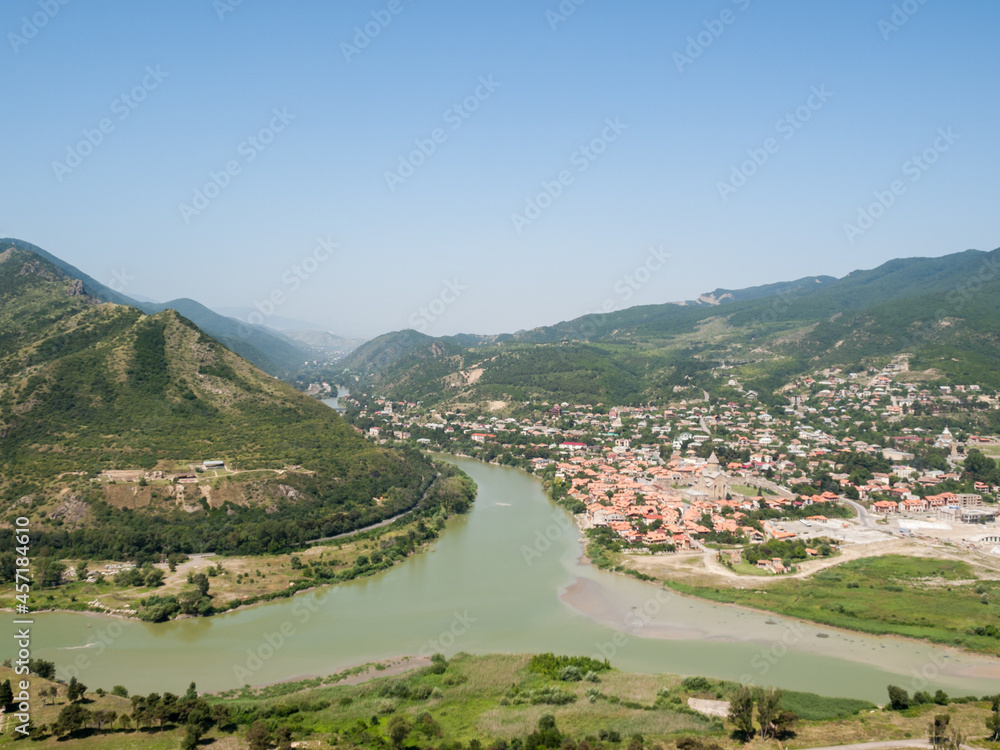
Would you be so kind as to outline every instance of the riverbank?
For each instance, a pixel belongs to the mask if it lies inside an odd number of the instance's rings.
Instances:
[[[415,508],[395,517],[350,533],[312,541],[307,549],[284,554],[235,557],[207,554],[199,554],[137,568],[112,561],[67,560],[71,576],[58,586],[37,589],[32,612],[88,612],[108,616],[152,622],[210,616],[292,596],[321,587],[376,575],[429,548],[438,538],[448,519],[467,510],[475,498],[475,482],[451,467],[438,477]],[[14,611],[14,590],[0,596],[0,609]]]
[[[79,664],[85,682],[107,688],[119,683],[140,691],[182,691],[193,678],[203,690],[219,691],[286,680],[296,675],[331,674],[356,664],[415,654],[557,652],[606,659],[621,671],[679,673],[837,695],[853,695],[875,701],[884,699],[886,683],[910,685],[912,673],[927,666],[931,691],[940,688],[953,695],[988,693],[996,682],[962,676],[994,660],[921,643],[805,627],[785,618],[678,594],[580,564],[579,533],[562,510],[554,508],[537,480],[509,469],[456,458],[452,459],[479,484],[479,496],[471,512],[452,518],[430,553],[411,556],[405,565],[318,591],[217,616],[156,624],[114,621],[59,613],[38,615],[34,656],[63,665]],[[606,614],[580,612],[559,597],[579,577],[609,602]],[[135,670],[135,654],[141,654],[147,669]],[[672,630],[683,631],[685,638],[661,637]]]
[[[658,566],[635,566],[636,559],[602,547],[591,549],[597,542],[585,542],[585,553],[581,561],[624,576],[628,576],[666,587],[678,594],[765,613],[770,611],[795,621],[834,628],[843,633],[860,633],[942,645],[954,651],[1000,657],[1000,633],[995,624],[1000,616],[1000,582],[996,579],[977,579],[972,568],[956,558],[956,550],[949,551],[949,557],[933,557],[927,549],[913,549],[914,556],[881,555],[864,556],[863,551],[815,570],[811,575],[790,580],[776,575],[763,586],[736,578],[715,577],[698,585],[660,575]],[[565,590],[560,598],[575,609],[625,631],[633,613],[604,597],[600,602],[582,580]],[[1000,659],[991,666],[982,665],[966,673],[969,677],[1000,679]],[[642,637],[693,638],[691,630],[668,629],[657,636],[657,628],[645,627]],[[576,514],[574,526],[586,540],[588,528]],[[551,486],[544,487],[547,497],[558,506]],[[658,557],[674,557],[671,553]]]
[[[241,746],[253,725],[262,721],[273,739],[283,732],[297,746],[385,747],[393,735],[401,747],[486,747],[498,742],[523,742],[545,722],[564,748],[586,741],[589,745],[644,750],[673,745],[685,737],[724,750],[744,747],[727,718],[704,715],[690,705],[726,706],[739,686],[729,681],[664,674],[627,673],[604,667],[582,679],[560,667],[574,663],[573,658],[519,654],[458,654],[449,659],[438,656],[396,674],[372,664],[327,677],[217,695],[182,696],[179,704],[201,701],[215,719],[202,741],[221,747]],[[904,711],[882,710],[863,700],[826,698],[810,693],[782,691],[779,708],[796,715],[781,740],[755,738],[752,747],[763,750],[793,747],[802,748],[923,737],[932,716],[945,711],[970,740],[982,739],[991,704],[981,701],[916,705]],[[70,705],[64,696],[32,705],[38,747],[61,747],[68,741],[83,747],[102,748],[134,747],[138,750],[177,746],[185,730],[178,710],[150,711],[148,701],[88,691],[77,708],[78,729],[54,728],[58,716]],[[35,689],[62,687],[36,676]],[[95,710],[116,712],[97,726]],[[14,741],[10,733],[2,733],[0,746]],[[0,680],[14,672],[0,668]],[[411,666],[401,661],[393,666]]]

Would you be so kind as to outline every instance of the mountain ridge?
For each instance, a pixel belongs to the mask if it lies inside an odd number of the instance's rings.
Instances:
[[[1000,314],[992,300],[1000,299],[1000,251],[968,250],[944,256],[894,259],[872,269],[856,270],[841,278],[812,277],[749,288],[719,304],[682,305],[665,303],[595,314],[511,334],[490,337],[489,343],[472,335],[415,338],[415,332],[393,332],[377,338],[379,356],[371,356],[374,348],[359,348],[351,362],[357,372],[365,374],[371,386],[402,397],[413,386],[420,397],[446,401],[497,402],[530,398],[573,399],[584,402],[604,399],[651,400],[666,389],[686,388],[728,362],[759,391],[776,391],[789,376],[820,364],[854,365],[908,352],[922,368],[950,377],[962,372],[992,381],[991,368],[1000,369],[996,333],[1000,328]]]
[[[148,314],[174,309],[235,352],[273,376],[285,378],[317,353],[289,336],[262,325],[255,325],[218,313],[193,299],[182,297],[163,303],[143,301],[131,297],[98,281],[74,266],[43,249],[25,241],[12,238],[1,238],[0,248],[15,247],[38,255],[67,275],[81,281],[85,292],[96,299],[134,307]]]
[[[9,246],[0,252],[0,502],[0,526],[10,527],[16,515],[26,515],[53,553],[117,559],[146,559],[169,550],[256,553],[288,549],[308,540],[375,523],[417,505],[436,474],[430,462],[418,453],[392,450],[369,442],[328,407],[258,369],[171,308],[148,315],[137,308],[87,295],[83,282],[32,251]],[[215,480],[184,485],[170,479],[207,459],[223,460],[227,471]],[[113,472],[128,470],[142,476],[143,483],[118,489]]]

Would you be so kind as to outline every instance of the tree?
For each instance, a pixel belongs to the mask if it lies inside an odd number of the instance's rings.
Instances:
[[[112,695],[119,696],[119,697],[128,698],[129,694],[128,689],[121,685],[114,685],[111,691]]]
[[[55,676],[55,666],[53,662],[41,659],[29,659],[29,671],[36,674],[46,680],[53,680]]]
[[[929,725],[928,734],[928,738],[931,744],[935,746],[943,744],[947,739],[947,732],[951,717],[946,714],[937,714]]]
[[[84,727],[91,719],[91,712],[78,703],[70,703],[61,710],[55,723],[54,728],[55,733],[62,736],[66,736]]]
[[[277,750],[292,750],[292,733],[290,728],[286,726],[280,726],[275,733],[275,738]]]
[[[199,573],[192,576],[191,582],[195,585],[201,597],[207,596],[210,584],[208,577],[204,573]]]
[[[410,721],[406,716],[399,714],[394,714],[387,723],[387,734],[393,747],[398,748],[402,747],[412,728]]]
[[[189,685],[185,694],[184,699],[186,701],[190,701],[198,699],[198,694],[196,684],[193,680]]]
[[[109,710],[98,710],[93,712],[92,711],[91,719],[100,733],[104,724],[113,725],[118,715],[117,712]]]
[[[891,710],[904,710],[909,707],[910,701],[908,692],[903,688],[893,685],[889,685],[887,689],[889,697]]]
[[[250,728],[247,735],[247,740],[250,750],[267,750],[270,744],[271,738],[271,734],[266,723],[258,719]]]
[[[67,688],[67,697],[70,703],[74,703],[84,696],[87,689],[85,685],[79,682],[75,676],[72,676]]]
[[[774,737],[778,739],[794,736],[794,726],[798,719],[798,715],[790,711],[780,711],[774,720],[773,724],[774,728]]]
[[[782,690],[774,688],[758,689],[755,696],[757,705],[757,713],[762,737],[776,737],[776,732],[775,722],[779,714],[779,706],[782,696]]]
[[[961,731],[955,728],[952,728],[949,736],[942,746],[945,750],[962,750],[964,746],[966,737]]]
[[[185,734],[182,740],[181,746],[182,750],[195,750],[198,746],[199,741],[205,732],[200,725],[188,723],[185,727]]]
[[[163,571],[157,568],[152,568],[144,573],[143,580],[144,585],[151,588],[154,588],[162,585],[165,575]]]
[[[441,736],[441,730],[440,726],[429,713],[425,712],[417,718],[415,725],[415,729],[418,733],[423,735],[428,740],[432,738]]]
[[[0,707],[5,707],[13,702],[13,692],[9,679],[8,679],[0,683]]]
[[[992,712],[986,720],[986,727],[990,734],[989,739],[995,741],[1000,740],[1000,694],[992,696]]]
[[[735,726],[737,731],[746,739],[750,739],[754,735],[753,715],[754,697],[752,687],[745,685],[741,685],[731,700],[728,718]]]

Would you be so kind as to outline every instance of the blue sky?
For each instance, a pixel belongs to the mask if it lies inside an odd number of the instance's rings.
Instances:
[[[688,299],[718,287],[734,288],[815,274],[840,275],[893,258],[995,248],[1000,142],[997,138],[1000,5],[989,0],[826,3],[785,0],[644,1],[392,0],[361,1],[191,0],[158,3],[7,0],[0,14],[0,80],[9,106],[3,127],[0,233],[35,243],[127,293],[165,300],[186,295],[214,307],[258,308],[265,324],[270,316],[303,318],[345,335],[371,335],[412,326],[431,334],[504,332],[557,322],[602,308]]]

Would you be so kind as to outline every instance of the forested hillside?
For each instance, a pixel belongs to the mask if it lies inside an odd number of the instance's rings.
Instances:
[[[134,308],[100,301],[84,293],[83,285],[43,258],[26,250],[9,248],[0,254],[0,507],[4,524],[23,514],[53,550],[75,550],[76,554],[127,559],[156,550],[258,552],[282,550],[308,539],[357,528],[417,506],[437,472],[426,458],[372,445],[326,406],[301,394],[243,360],[173,310],[149,316]],[[175,475],[208,459],[225,461],[226,474],[182,486]],[[142,478],[125,484],[102,471],[141,469]]]

